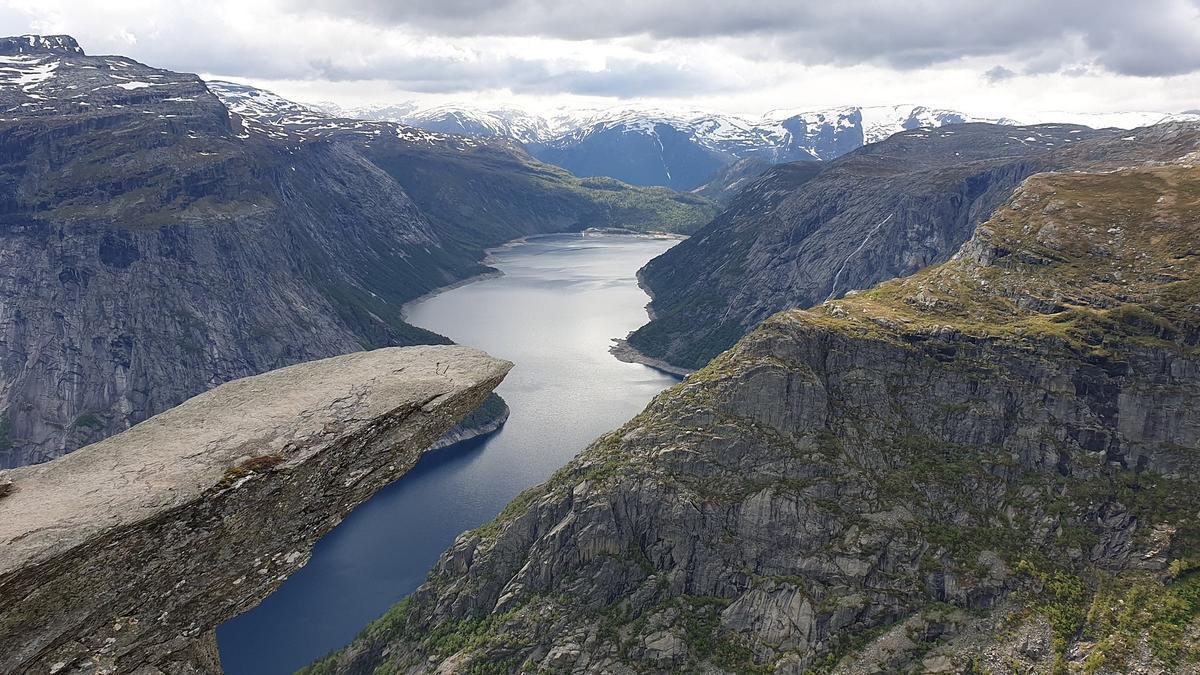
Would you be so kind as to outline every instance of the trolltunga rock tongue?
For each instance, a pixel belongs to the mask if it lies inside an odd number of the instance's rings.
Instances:
[[[124,432],[50,462],[5,472],[0,498],[0,666],[0,672],[219,672],[212,629],[256,604],[307,561],[313,544],[357,505],[411,468],[426,449],[487,397],[512,365],[465,346],[433,346],[381,349],[296,365],[221,385]]]

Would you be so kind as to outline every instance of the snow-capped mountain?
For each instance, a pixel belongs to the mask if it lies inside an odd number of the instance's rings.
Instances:
[[[467,135],[446,134],[391,120],[338,117],[315,106],[310,107],[290,100],[266,90],[234,82],[211,80],[205,84],[230,111],[241,119],[246,134],[255,133],[277,139],[346,137],[371,138],[383,136],[394,137],[409,143],[431,145],[436,144],[465,148],[485,143],[483,139]]]
[[[410,102],[385,106],[342,108],[332,104],[318,104],[321,109],[341,117],[397,122],[437,132],[503,138],[518,142],[537,158],[565,168],[580,176],[610,176],[633,184],[665,186],[687,191],[704,185],[726,167],[744,160],[772,163],[807,160],[829,160],[902,131],[973,122],[1015,125],[1053,122],[1082,124],[1096,128],[1113,127],[1134,128],[1172,119],[1200,120],[1200,113],[1169,114],[1140,112],[1101,114],[1047,113],[1026,119],[976,117],[958,111],[910,105],[773,110],[760,117],[697,111],[677,111],[637,106],[596,109],[562,109],[541,116],[515,108],[484,109],[467,105],[441,105],[426,108]]]
[[[602,175],[641,185],[661,185],[687,191],[705,183],[720,170],[737,161],[749,159],[771,163],[807,160],[828,160],[901,131],[922,127],[976,121],[1007,123],[1011,120],[975,118],[958,112],[907,105],[872,107],[849,107],[821,110],[776,110],[758,118],[703,111],[676,111],[637,106],[557,111],[543,116],[512,108],[484,109],[461,105],[442,105],[425,108],[406,103],[386,106],[342,108],[332,104],[318,104],[319,108],[342,117],[400,122],[432,131],[507,138],[521,143],[532,155],[583,176]]]

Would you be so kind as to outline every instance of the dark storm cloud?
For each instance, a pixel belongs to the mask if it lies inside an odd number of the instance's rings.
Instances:
[[[376,23],[405,26],[446,35],[525,35],[579,40],[635,36],[683,39],[757,36],[773,41],[780,54],[802,62],[843,65],[867,62],[911,69],[966,57],[1041,52],[1060,53],[1065,43],[1080,45],[1078,56],[1116,73],[1140,76],[1172,75],[1200,70],[1200,0],[959,0],[950,2],[878,0],[803,2],[779,0],[732,2],[717,0],[606,0],[602,2],[570,2],[551,0],[292,0],[292,8]]]

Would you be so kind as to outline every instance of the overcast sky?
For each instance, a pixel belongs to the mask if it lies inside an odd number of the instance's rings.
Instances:
[[[703,108],[759,115],[769,109],[908,103],[954,108],[979,115],[1016,117],[1042,111],[1106,112],[1132,110],[1179,111],[1200,108],[1200,0],[828,0],[822,1],[608,0],[584,3],[559,0],[193,0],[189,2],[133,0],[0,0],[2,33],[70,33],[89,54],[120,53],[155,66],[254,83],[302,101],[329,100],[348,105],[416,100],[514,104],[541,109],[562,105],[602,105],[635,101],[677,108]]]

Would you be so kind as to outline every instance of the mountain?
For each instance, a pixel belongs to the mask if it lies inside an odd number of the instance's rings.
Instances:
[[[683,191],[699,188],[726,167],[743,159],[769,163],[833,158],[902,130],[981,120],[956,112],[909,105],[805,111],[772,111],[760,119],[704,112],[676,112],[644,107],[620,107],[598,110],[560,111],[542,118],[514,109],[488,110],[446,105],[428,109],[409,104],[400,106],[364,107],[352,109],[331,108],[340,114],[363,119],[391,119],[434,131],[450,131],[518,141],[538,158],[584,176],[609,176],[637,185],[660,185]]]
[[[481,271],[484,248],[524,235],[601,226],[688,229],[708,220],[714,210],[701,198],[576,176],[538,162],[510,142],[433,133],[394,123],[331,119],[257,89],[208,87],[198,76],[161,70],[118,56],[89,56],[67,35],[0,38],[0,306],[0,467],[42,461],[106,437],[222,382],[298,362],[379,346],[447,341],[402,321],[402,303]]]
[[[696,190],[719,179],[719,173],[744,160],[771,163],[818,159],[828,161],[899,132],[977,122],[1019,126],[1054,123],[1129,129],[1171,121],[1200,121],[1200,114],[1140,112],[1096,113],[1049,112],[1032,115],[1028,119],[990,118],[912,104],[820,109],[780,109],[755,117],[698,111],[671,111],[635,105],[600,109],[560,109],[541,116],[514,108],[486,109],[468,105],[445,104],[427,108],[411,102],[401,104],[344,108],[327,102],[320,107],[341,117],[401,122],[428,130],[514,140],[539,159],[560,166],[580,176],[609,176],[636,185],[659,185],[682,191]]]
[[[771,163],[832,158],[904,130],[976,121],[1009,122],[1005,120],[983,120],[956,112],[908,105],[807,110],[772,111],[761,118],[703,112],[677,112],[645,107],[619,107],[597,110],[561,110],[542,118],[513,108],[491,110],[449,105],[423,109],[413,104],[345,109],[327,104],[329,110],[343,116],[365,119],[390,119],[433,131],[471,134],[491,138],[506,138],[523,144],[536,158],[565,168],[580,176],[609,176],[637,185],[662,185],[678,190],[693,190],[714,179],[718,172],[742,159]]]
[[[719,170],[703,185],[692,190],[692,193],[712,200],[721,204],[726,204],[744,188],[772,168],[773,164],[764,160],[751,158],[737,161]],[[805,170],[817,173],[823,168],[820,162],[799,162],[791,164],[794,168],[803,165]]]
[[[379,120],[397,122],[436,132],[507,139],[523,143],[536,143],[554,136],[553,121],[515,108],[485,109],[465,106],[445,105],[423,107],[413,103],[374,106],[344,107],[332,102],[314,104],[314,108],[336,117],[350,119]]]
[[[789,130],[757,125],[736,117],[703,113],[677,113],[648,109],[610,109],[588,117],[559,136],[528,146],[531,153],[543,160],[563,167],[579,175],[608,175],[639,185],[663,185],[679,190],[688,190],[702,185],[725,166],[739,159],[751,158],[774,162],[817,159],[818,155],[808,144],[794,142]]]
[[[653,298],[650,308],[653,321],[628,336],[628,344],[648,357],[686,368],[697,368],[728,347],[766,317],[784,309],[809,306],[947,260],[1022,180],[1037,172],[1090,167],[1101,161],[1113,169],[1128,161],[1178,157],[1195,148],[1197,126],[1179,123],[1130,132],[1063,125],[1020,127],[976,124],[903,132],[827,163],[815,177],[781,165],[745,188],[711,224],[641,269],[639,279]]]
[[[639,230],[694,231],[716,213],[714,204],[700,196],[676,194],[660,187],[635,188],[612,179],[601,177],[579,178],[558,168],[537,162],[516,143],[499,137],[465,136],[424,130],[396,122],[332,117],[260,89],[229,82],[209,82],[211,89],[254,130],[277,139],[331,140],[349,143],[399,183],[438,226],[481,258],[483,249],[528,234],[614,226]]]
[[[349,647],[309,667],[308,675],[381,672],[762,673],[1198,672],[1200,608],[1200,365],[1200,170],[1196,153],[1183,163],[1136,162],[1116,171],[1043,173],[1028,178],[975,232],[952,260],[845,299],[775,315],[717,359],[659,397],[625,426],[602,437],[544,484],[520,495],[492,522],[459,537],[416,592],[365,629]],[[1138,133],[1145,157],[1166,157],[1178,148],[1171,129]],[[1098,160],[1114,149],[1097,146],[1086,152]]]
[[[1179,113],[1167,113],[1147,111],[1135,111],[1100,113],[1083,113],[1067,111],[1055,111],[1036,114],[1025,120],[1028,123],[1049,123],[1053,122],[1085,125],[1094,128],[1111,128],[1132,129],[1171,122],[1200,122],[1200,111],[1189,110]]]

